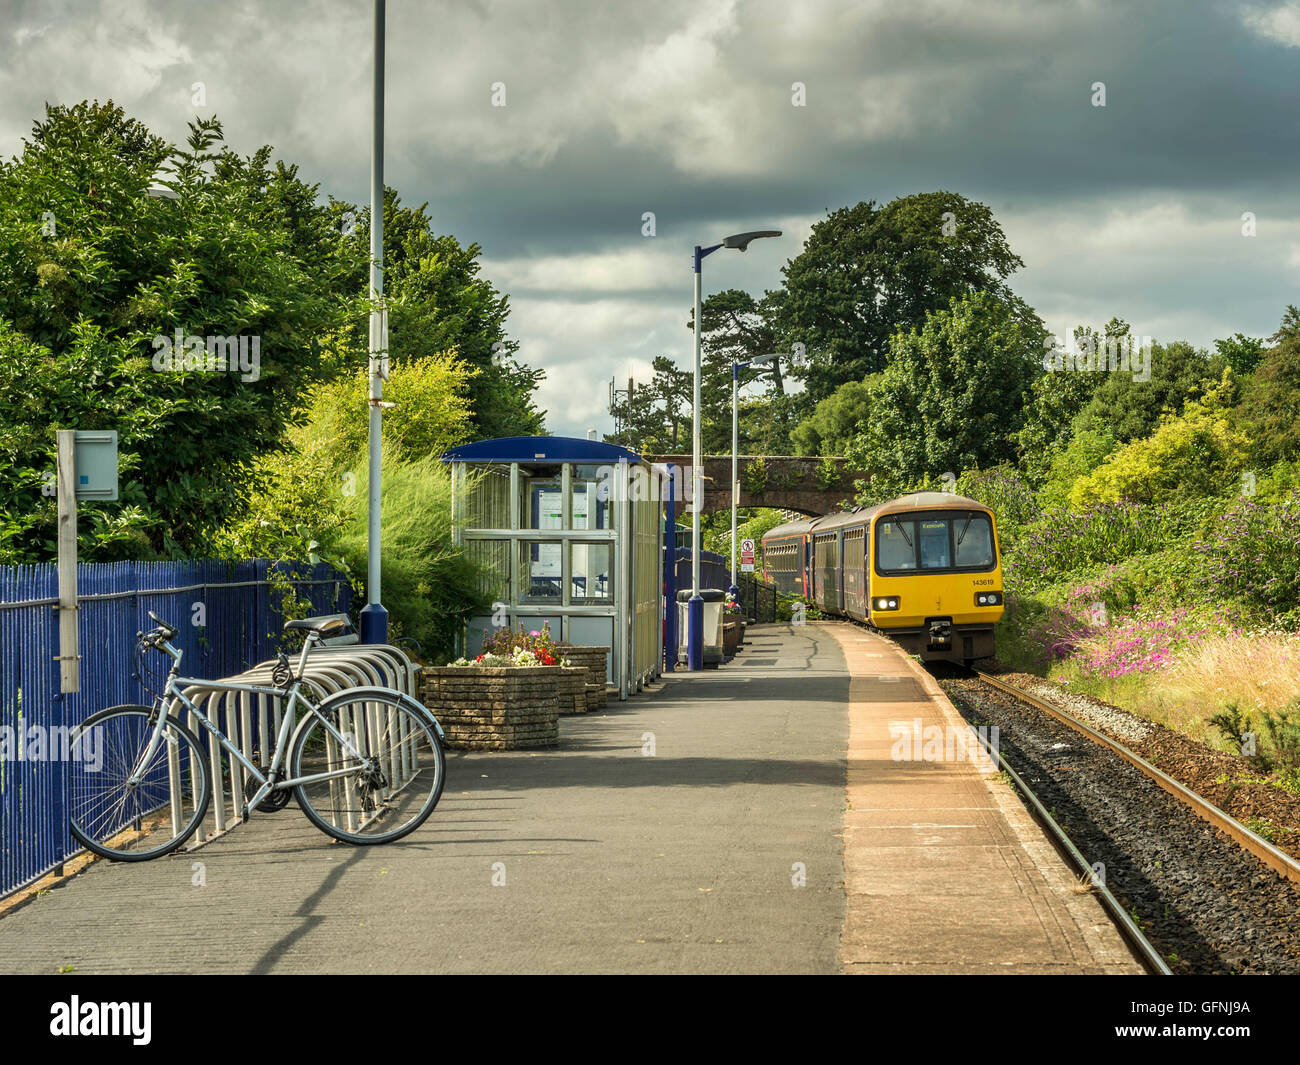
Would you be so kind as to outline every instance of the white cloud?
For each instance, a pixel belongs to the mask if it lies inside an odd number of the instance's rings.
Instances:
[[[1006,210],[999,215],[1013,249],[1025,260],[1026,268],[1011,277],[1011,286],[1037,310],[1053,333],[1065,337],[1079,324],[1099,326],[1115,314],[1129,322],[1135,334],[1152,336],[1159,340],[1186,339],[1201,346],[1238,331],[1258,336],[1271,333],[1300,276],[1300,214],[1289,217],[1261,210],[1254,238],[1241,235],[1241,203],[1208,197],[1163,197],[1134,197],[1123,205],[1107,200],[1066,202],[1027,211]]]
[[[691,269],[689,249],[667,245],[654,238],[637,238],[642,246],[623,250],[553,256],[530,255],[509,259],[484,261],[483,271],[500,287],[508,291],[548,290],[581,293],[625,292],[685,285],[684,279]]]
[[[1290,47],[1300,47],[1300,4],[1292,0],[1269,8],[1249,8],[1242,12],[1242,22],[1246,27],[1262,37]]]

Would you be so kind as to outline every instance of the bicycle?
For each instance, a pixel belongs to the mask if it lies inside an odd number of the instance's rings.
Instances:
[[[115,861],[146,861],[176,851],[198,830],[213,797],[208,752],[179,715],[184,706],[248,776],[241,819],[246,823],[252,809],[268,812],[285,807],[292,792],[305,816],[330,837],[354,845],[383,845],[409,835],[429,817],[440,797],[445,779],[444,734],[434,715],[409,695],[383,687],[353,687],[317,701],[302,686],[310,649],[346,625],[338,616],[288,621],[284,630],[306,632],[296,671],[282,651],[272,675],[273,686],[183,677],[179,674],[183,653],[171,643],[179,631],[149,611],[156,628],[136,634],[140,655],[154,649],[172,658],[165,686],[152,707],[133,704],[111,707],[89,716],[68,738],[72,835],[93,853]],[[265,771],[253,763],[183,691],[186,686],[275,697],[286,701],[273,752]],[[299,705],[308,711],[297,721]]]

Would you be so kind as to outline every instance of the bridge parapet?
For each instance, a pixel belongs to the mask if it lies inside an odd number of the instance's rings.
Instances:
[[[740,456],[738,462],[740,486],[738,505],[742,507],[768,507],[793,511],[810,516],[818,516],[836,511],[854,496],[854,480],[870,476],[842,457],[788,456]],[[731,505],[731,456],[703,456],[704,497],[702,511],[708,513],[729,509]],[[692,455],[643,455],[645,461],[678,467],[679,484],[690,493]]]

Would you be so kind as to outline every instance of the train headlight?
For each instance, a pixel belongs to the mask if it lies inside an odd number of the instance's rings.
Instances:
[[[1001,592],[993,591],[976,593],[975,602],[977,606],[997,606],[1003,604],[1003,597]]]
[[[881,611],[895,610],[899,609],[899,598],[895,596],[893,597],[878,597],[873,599],[872,604],[874,610]]]

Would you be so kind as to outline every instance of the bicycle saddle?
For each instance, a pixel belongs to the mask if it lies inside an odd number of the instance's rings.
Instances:
[[[342,614],[336,614],[311,618],[293,620],[285,623],[284,630],[301,630],[326,635],[340,632],[348,626],[349,622],[347,616]]]

